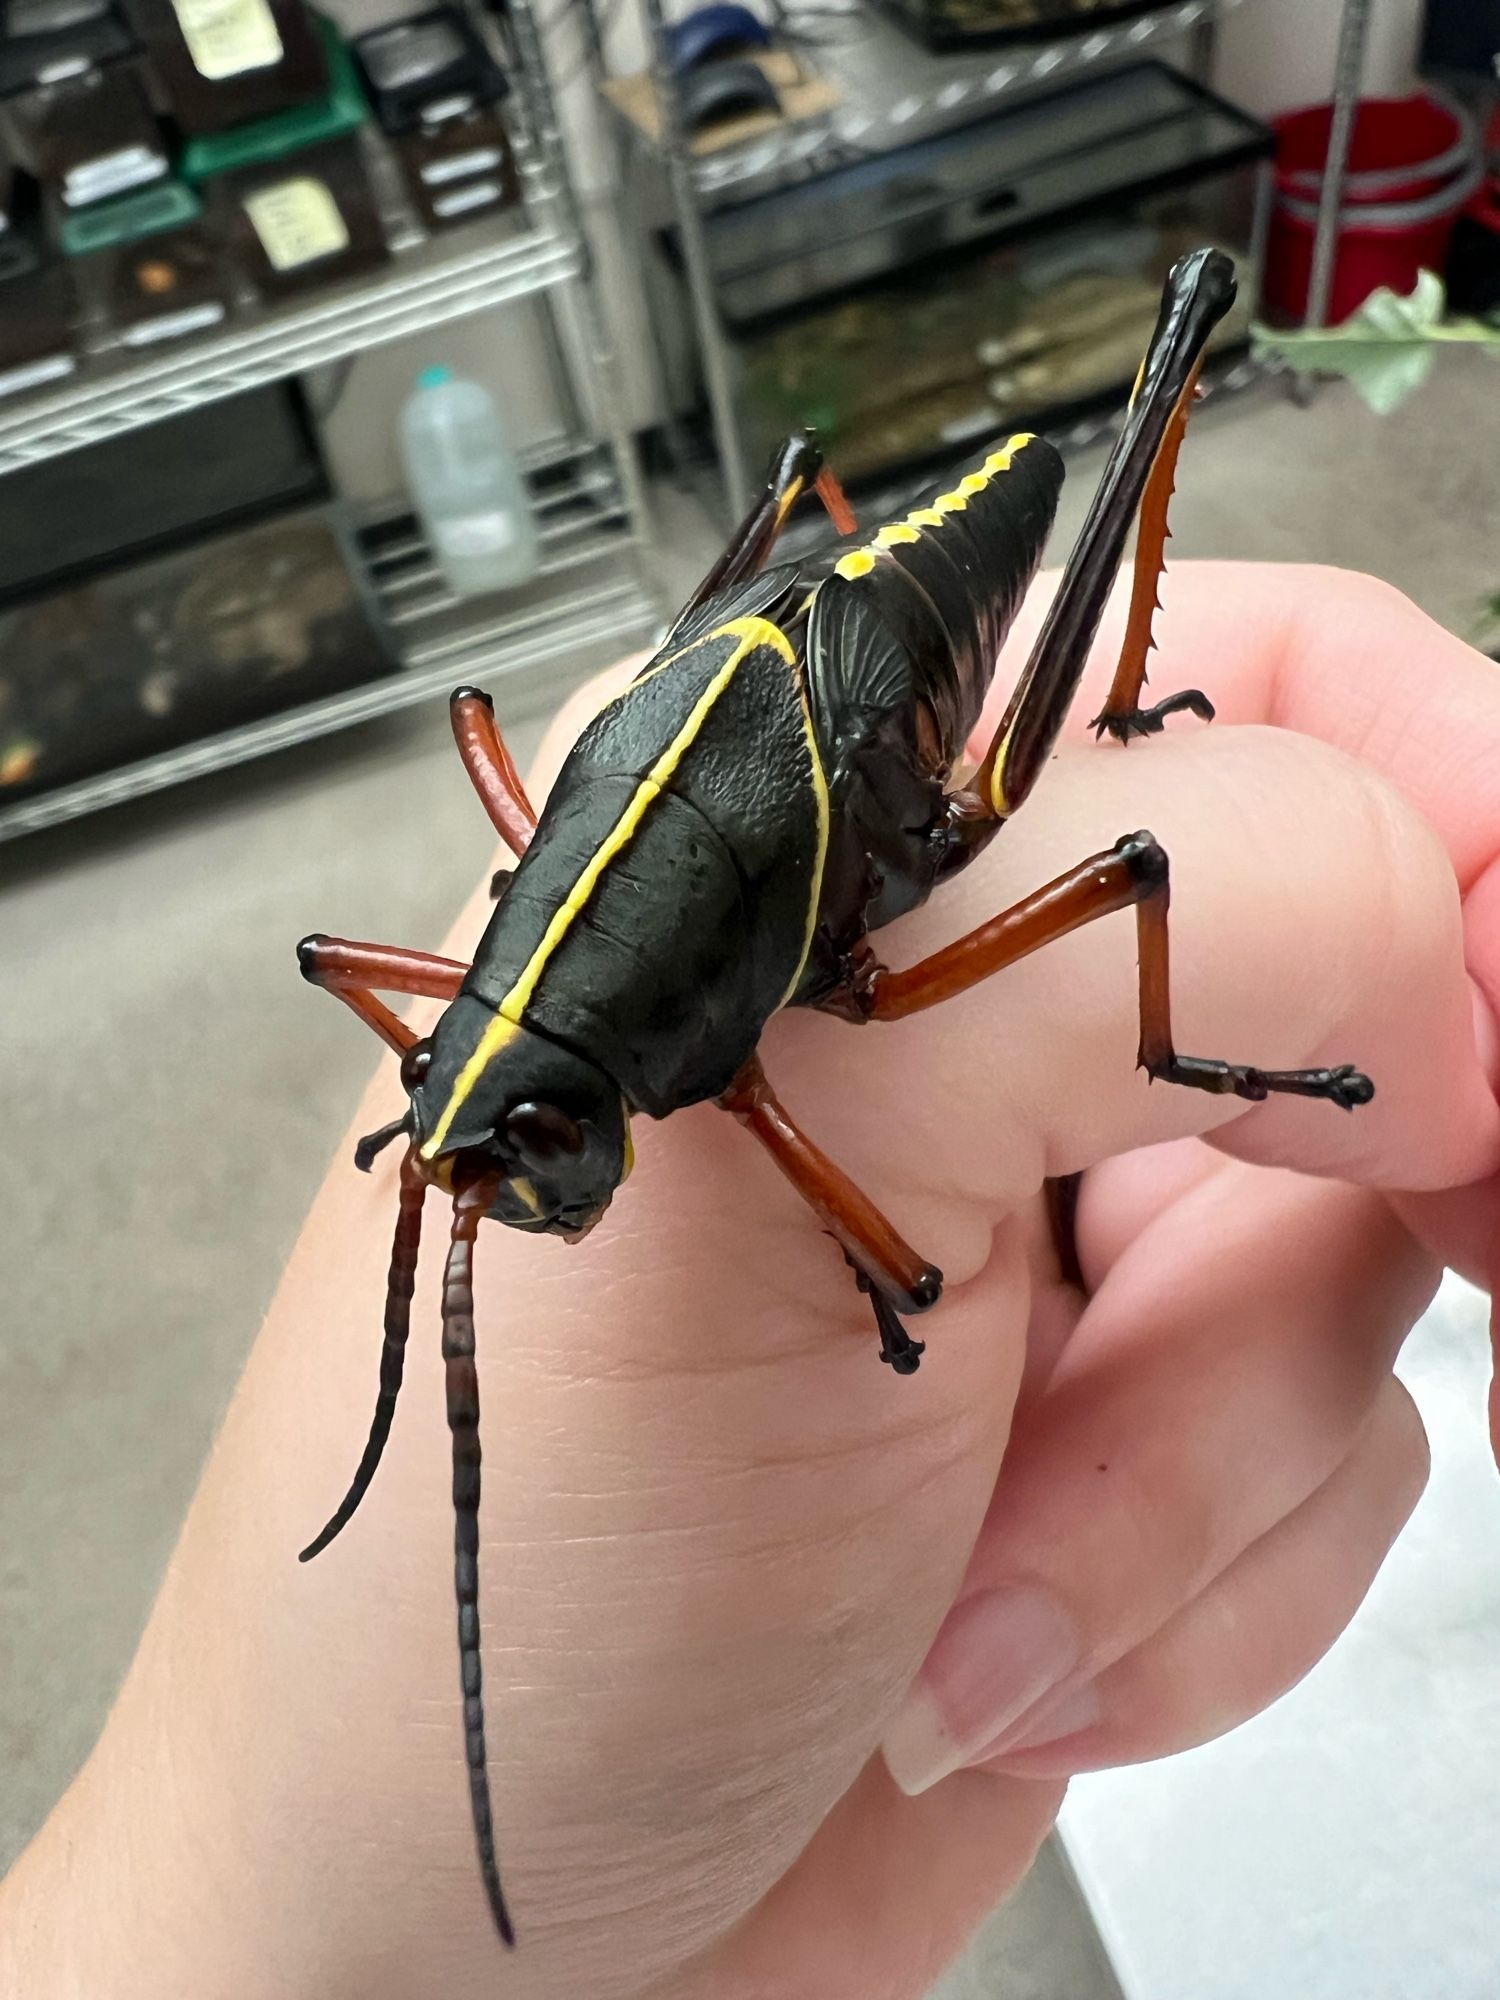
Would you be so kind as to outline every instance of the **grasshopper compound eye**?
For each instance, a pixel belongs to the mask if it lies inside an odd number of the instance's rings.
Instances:
[[[525,1103],[513,1109],[506,1121],[506,1135],[512,1147],[525,1163],[540,1167],[580,1155],[585,1147],[584,1132],[575,1120],[555,1106],[543,1103]]]
[[[430,1041],[424,1039],[413,1044],[403,1055],[400,1067],[400,1077],[403,1088],[410,1094],[420,1087],[425,1078],[431,1063],[432,1053]]]

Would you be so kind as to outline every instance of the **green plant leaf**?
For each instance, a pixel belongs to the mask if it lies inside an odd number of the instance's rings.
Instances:
[[[1500,328],[1474,320],[1444,321],[1445,297],[1442,280],[1430,271],[1422,271],[1411,294],[1404,296],[1383,287],[1372,293],[1354,315],[1336,329],[1283,331],[1257,325],[1253,330],[1256,357],[1281,359],[1303,372],[1328,373],[1348,379],[1375,414],[1389,414],[1426,382],[1440,344],[1476,345],[1500,353]]]

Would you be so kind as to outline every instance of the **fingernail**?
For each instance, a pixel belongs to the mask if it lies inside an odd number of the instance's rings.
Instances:
[[[1044,1699],[985,1749],[984,1760],[1043,1748],[1080,1733],[1098,1723],[1103,1715],[1103,1703],[1096,1682],[1087,1682],[1054,1700]]]
[[[1500,1089],[1500,1028],[1486,996],[1476,980],[1470,979],[1470,987],[1474,1039],[1479,1060],[1492,1090]]]
[[[916,1796],[968,1762],[1028,1714],[1049,1691],[1075,1669],[1082,1651],[1075,1623],[1059,1599],[1041,1586],[1025,1585],[981,1593],[959,1604],[942,1627],[907,1699],[884,1738],[881,1751],[895,1783],[908,1795]]]

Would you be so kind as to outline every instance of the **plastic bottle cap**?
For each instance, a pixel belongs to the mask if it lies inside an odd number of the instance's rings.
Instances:
[[[435,364],[422,369],[417,379],[418,389],[427,389],[437,387],[445,384],[453,379],[453,371],[449,366],[442,364]]]

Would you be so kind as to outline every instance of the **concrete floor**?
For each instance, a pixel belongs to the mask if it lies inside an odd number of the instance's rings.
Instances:
[[[371,1067],[368,1043],[294,975],[292,942],[316,927],[434,947],[490,853],[486,827],[455,767],[444,716],[437,712],[386,724],[0,851],[0,1018],[6,1023],[5,1147],[0,1169],[8,1316],[0,1331],[0,1868],[13,1858],[87,1752],[130,1655],[211,1438],[306,1206]],[[1462,633],[1473,633],[1481,598],[1500,589],[1500,374],[1480,356],[1454,352],[1423,396],[1381,422],[1339,388],[1302,413],[1268,390],[1203,413],[1186,457],[1174,516],[1175,554],[1316,558],[1377,570]],[[941,1989],[942,2000],[1108,2000],[1116,1992],[1055,1857],[1050,1858]],[[704,524],[670,495],[665,510],[678,586],[704,565]],[[1074,527],[1099,463],[1095,454],[1072,467],[1062,532]],[[535,721],[512,734],[524,756],[540,734]]]

